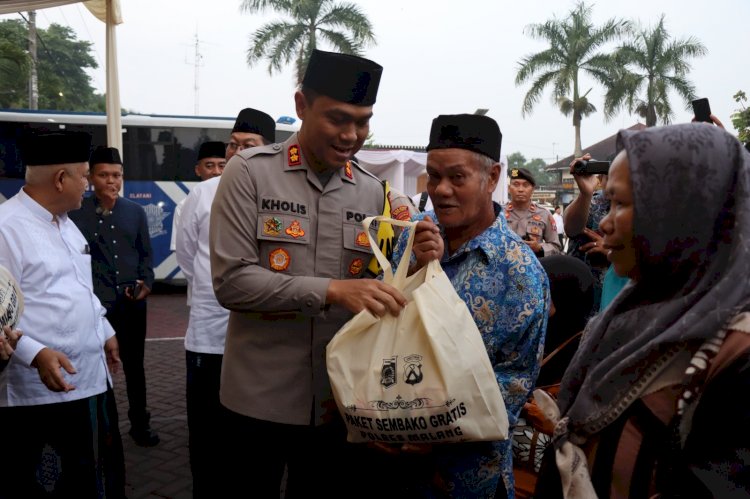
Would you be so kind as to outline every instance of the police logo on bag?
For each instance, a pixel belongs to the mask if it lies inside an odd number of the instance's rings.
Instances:
[[[388,388],[396,384],[397,380],[397,356],[394,357],[383,359],[383,365],[381,369],[381,383],[384,387]]]
[[[405,363],[404,372],[404,382],[411,385],[419,384],[423,379],[422,366],[421,361],[423,356],[415,354],[413,354],[404,358]]]

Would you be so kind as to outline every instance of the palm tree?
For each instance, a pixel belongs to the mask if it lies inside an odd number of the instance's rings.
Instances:
[[[253,66],[262,59],[268,59],[268,70],[271,75],[293,60],[296,68],[296,83],[300,84],[313,49],[317,48],[320,40],[326,42],[338,52],[360,56],[363,48],[375,41],[371,23],[359,7],[352,3],[336,3],[332,0],[242,0],[241,10],[251,13],[259,13],[269,8],[288,15],[291,19],[270,22],[260,27],[251,37],[251,45],[247,53],[247,64]]]
[[[612,73],[614,69],[614,60],[612,56],[598,51],[601,46],[609,41],[617,38],[628,29],[629,23],[623,20],[610,19],[601,27],[595,26],[591,19],[591,8],[581,2],[571,11],[565,19],[553,19],[541,24],[534,24],[527,26],[526,31],[532,37],[547,41],[550,47],[541,52],[524,57],[519,63],[519,68],[515,79],[516,85],[520,85],[534,78],[532,85],[524,99],[522,110],[524,116],[530,114],[547,86],[552,84],[552,98],[567,117],[572,114],[575,131],[575,153],[580,156],[581,150],[580,126],[582,118],[596,110],[587,100],[588,90],[582,97],[579,86],[579,77],[581,72],[588,74],[607,88],[612,84]]]
[[[648,127],[655,126],[659,120],[664,124],[670,123],[673,114],[668,95],[670,90],[676,91],[688,106],[695,95],[695,88],[687,78],[690,66],[687,60],[693,57],[704,56],[707,52],[706,47],[693,37],[679,40],[672,40],[664,25],[664,14],[653,29],[641,29],[632,40],[622,45],[616,52],[615,56],[621,69],[617,85],[610,88],[605,97],[605,118],[610,119],[623,108],[644,118]]]

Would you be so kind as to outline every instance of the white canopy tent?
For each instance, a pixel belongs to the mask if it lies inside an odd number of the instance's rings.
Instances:
[[[381,179],[388,180],[392,187],[411,197],[417,194],[417,178],[426,172],[426,163],[427,153],[404,150],[360,150],[356,155],[359,164]],[[506,203],[508,198],[507,191],[507,159],[504,155],[500,157],[501,167],[501,179],[493,195],[493,200],[501,204]]]
[[[123,155],[122,140],[121,109],[120,102],[115,26],[123,22],[120,7],[120,0],[90,0],[82,2],[93,15],[106,24],[106,102],[107,124],[107,138],[108,146],[117,148]],[[0,2],[0,14],[7,14],[17,12],[43,9],[81,2],[81,0],[7,0]]]

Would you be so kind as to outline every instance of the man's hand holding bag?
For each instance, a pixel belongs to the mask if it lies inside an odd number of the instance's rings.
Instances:
[[[480,333],[468,309],[435,259],[410,277],[407,273],[414,239],[414,222],[404,222],[384,217],[371,217],[362,222],[368,235],[373,219],[410,228],[408,244],[394,274],[389,263],[371,237],[370,244],[384,271],[384,281],[402,292],[408,302],[399,316],[386,315],[378,319],[366,310],[359,313],[340,329],[327,348],[327,367],[336,402],[348,429],[348,439],[353,442],[432,443],[495,440],[507,439],[508,421],[504,403]]]

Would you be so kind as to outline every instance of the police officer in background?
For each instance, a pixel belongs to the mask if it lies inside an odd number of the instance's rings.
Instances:
[[[147,409],[146,386],[144,363],[145,343],[147,324],[147,297],[153,287],[154,275],[152,264],[152,250],[146,212],[139,204],[119,196],[123,180],[123,167],[119,152],[115,147],[97,147],[91,155],[89,181],[94,190],[94,195],[85,198],[80,209],[68,213],[86,239],[90,248],[95,293],[107,310],[107,318],[116,332],[125,376],[129,406],[128,415],[131,424],[130,435],[138,446],[153,446],[159,443],[159,438],[150,425],[150,414]]]
[[[505,217],[511,229],[525,241],[539,258],[560,253],[561,248],[554,219],[549,211],[540,207],[532,201],[532,196],[536,183],[534,176],[525,168],[512,168],[509,174],[510,180],[508,190],[510,201],[505,207]]]
[[[231,434],[223,448],[233,457],[225,480],[230,492],[251,488],[258,497],[278,497],[285,463],[288,471],[286,497],[341,497],[352,493],[346,482],[358,476],[345,441],[346,432],[333,399],[325,365],[325,349],[332,336],[356,313],[366,308],[375,315],[398,314],[406,300],[396,289],[376,279],[361,278],[373,254],[361,224],[363,217],[382,214],[385,204],[383,183],[350,160],[366,140],[383,67],[361,57],[313,50],[300,90],[294,96],[301,129],[284,143],[244,150],[230,160],[221,179],[212,207],[209,240],[214,291],[220,304],[231,310],[222,367],[220,400],[229,410],[227,429]]]

